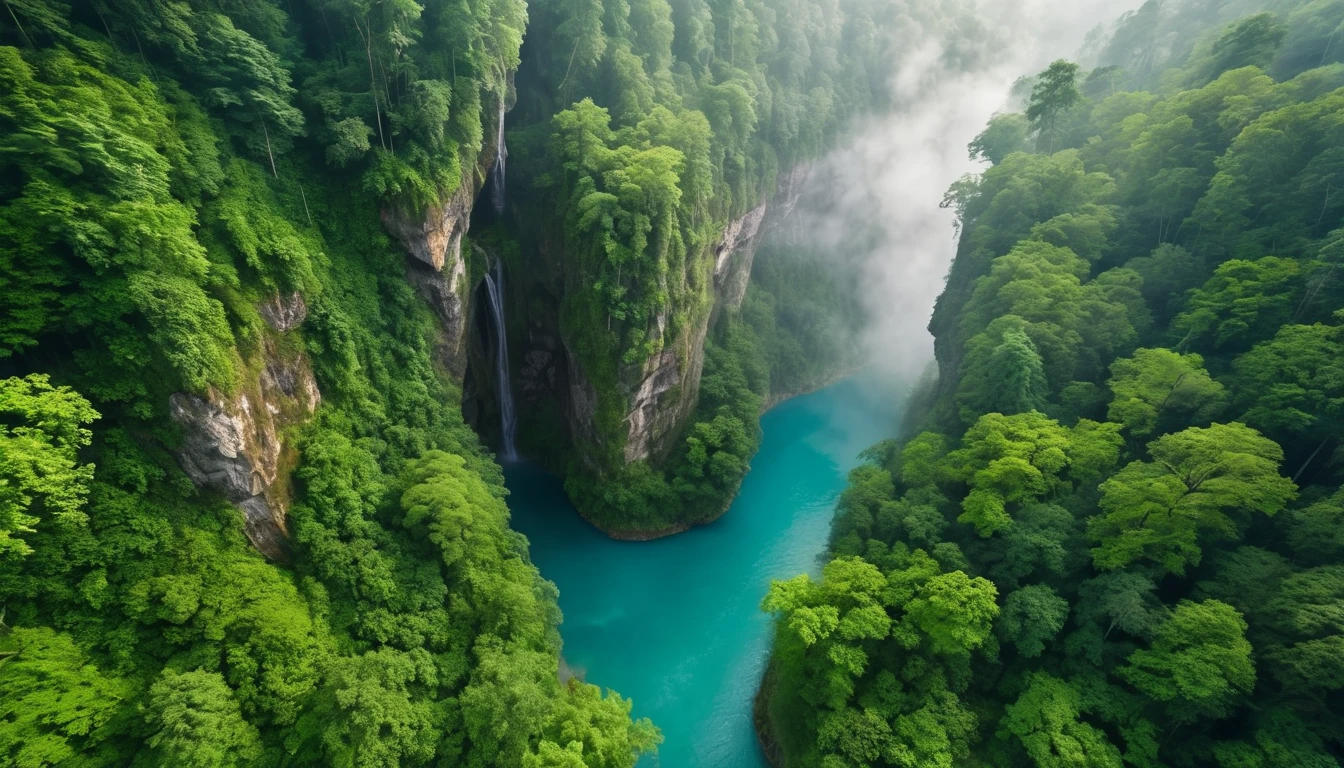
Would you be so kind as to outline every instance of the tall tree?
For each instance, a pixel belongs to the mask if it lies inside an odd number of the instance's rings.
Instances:
[[[46,375],[35,374],[27,377],[0,379],[0,561],[31,553],[32,547],[20,536],[33,533],[36,525],[44,522],[67,526],[80,526],[88,519],[83,509],[94,470],[93,465],[80,463],[78,452],[91,441],[92,433],[85,426],[99,417],[88,401],[68,387],[52,387]]]
[[[1274,515],[1296,496],[1296,486],[1278,471],[1284,454],[1278,445],[1243,424],[1235,423],[1191,428],[1153,440],[1146,448],[1153,461],[1134,461],[1101,485],[1101,515],[1089,519],[1088,534],[1097,545],[1092,551],[1095,566],[1107,570],[1146,560],[1170,572],[1183,575],[1187,566],[1199,564],[1202,553],[1199,537],[1234,538],[1238,533],[1237,513],[1257,512]]]
[[[1189,723],[1203,717],[1218,718],[1226,715],[1255,687],[1256,677],[1251,645],[1245,638],[1246,622],[1232,607],[1215,600],[1200,602],[1183,601],[1175,609],[1169,619],[1158,628],[1152,646],[1130,654],[1128,665],[1119,670],[1119,675],[1146,695],[1161,703],[1166,714],[1176,723]]]
[[[1203,358],[1196,354],[1181,355],[1166,349],[1138,349],[1132,357],[1116,360],[1111,366],[1112,377],[1108,383],[1114,397],[1108,409],[1108,418],[1124,424],[1134,438],[1145,438],[1160,430],[1160,426],[1172,426],[1171,417],[1183,417],[1183,426],[1204,421],[1216,415],[1225,403],[1224,385],[1212,380],[1203,366]]]
[[[1045,142],[1045,148],[1048,153],[1053,153],[1057,137],[1057,126],[1060,116],[1080,102],[1083,98],[1077,86],[1077,79],[1080,69],[1078,64],[1061,59],[1052,63],[1037,76],[1025,114],[1032,127]]]
[[[166,672],[151,686],[146,721],[155,731],[146,741],[147,747],[137,758],[147,765],[180,765],[189,768],[229,768],[253,764],[262,758],[261,740],[256,727],[244,720],[233,693],[219,674],[199,670],[185,673]]]
[[[1010,736],[1018,740],[1036,768],[1119,768],[1123,765],[1120,752],[1108,739],[1105,732],[1083,720],[1083,697],[1074,685],[1042,672],[1029,674],[1027,688],[1006,710],[1000,725],[999,736]]]

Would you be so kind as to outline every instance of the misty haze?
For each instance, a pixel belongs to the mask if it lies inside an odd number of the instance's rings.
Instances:
[[[672,768],[1333,768],[1344,762],[1344,0],[3,0],[0,15],[0,766]]]

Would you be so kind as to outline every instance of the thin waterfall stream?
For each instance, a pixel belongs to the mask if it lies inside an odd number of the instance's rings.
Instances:
[[[495,214],[499,215],[503,213],[507,202],[506,177],[506,161],[508,152],[505,137],[505,105],[504,100],[501,96],[499,108],[497,136],[497,158],[491,170],[490,186],[491,190],[491,201]]]
[[[485,282],[490,302],[496,339],[496,386],[500,410],[502,441],[501,457],[507,461],[517,460],[515,445],[516,419],[509,370],[509,362],[504,307],[502,262],[496,261],[494,269],[485,275]]]

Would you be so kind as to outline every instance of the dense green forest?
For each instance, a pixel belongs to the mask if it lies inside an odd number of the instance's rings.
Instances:
[[[528,561],[526,540],[509,530],[500,470],[460,418],[453,382],[434,369],[432,317],[402,277],[405,257],[381,231],[379,203],[406,205],[456,186],[480,145],[482,100],[500,97],[517,56],[525,17],[522,2],[446,4],[424,11],[412,3],[83,3],[7,2],[0,59],[0,353],[17,376],[0,381],[0,759],[5,765],[628,765],[660,740],[651,723],[630,721],[628,701],[577,680],[561,681],[555,593]],[[310,367],[322,402],[310,418],[288,420],[280,472],[292,475],[289,553],[271,563],[249,545],[238,509],[217,493],[196,489],[170,453],[184,438],[169,414],[171,395],[266,397],[255,382]],[[308,317],[297,330],[262,310],[270,297],[293,295]]]
[[[1221,768],[1336,767],[1344,755],[1344,443],[1344,39],[1344,2],[1284,0],[1268,3],[1149,2],[1085,48],[1091,69],[1061,59],[1025,81],[1020,112],[999,113],[968,148],[989,167],[954,184],[945,199],[962,226],[958,251],[932,320],[939,377],[920,397],[907,436],[872,447],[839,501],[826,562],[819,575],[774,583],[763,607],[777,616],[772,662],[758,702],[758,721],[775,763],[790,766],[1217,766]]]
[[[189,0],[185,2],[6,0],[0,19],[0,765],[280,765],[629,766],[661,741],[653,723],[631,721],[629,701],[561,672],[556,592],[529,561],[527,540],[510,529],[502,472],[460,413],[461,381],[443,364],[446,330],[411,278],[415,268],[386,225],[482,188],[505,108],[516,109],[517,213],[481,235],[533,248],[560,242],[569,292],[561,319],[598,386],[611,387],[686,324],[714,321],[697,414],[666,470],[637,464],[682,515],[695,506],[721,507],[747,467],[765,394],[804,387],[853,353],[833,346],[840,289],[805,253],[773,258],[738,309],[713,312],[711,247],[728,221],[766,200],[781,169],[818,153],[856,111],[873,105],[880,77],[863,69],[882,53],[869,2],[838,15],[834,0],[569,0],[528,5],[522,0]],[[464,243],[464,273],[477,282],[498,254]],[[610,454],[584,471],[622,471]]]
[[[566,490],[583,515],[605,527],[642,532],[677,531],[689,524],[710,521],[723,512],[732,501],[760,443],[759,417],[772,398],[805,392],[861,365],[863,352],[857,340],[863,320],[854,301],[854,290],[821,263],[811,249],[769,243],[759,257],[740,310],[721,317],[706,340],[699,396],[691,422],[663,469],[643,460],[603,474],[592,473],[580,461],[571,462]]]
[[[771,393],[797,391],[824,377],[824,369],[802,376],[792,351],[801,343],[820,361],[850,360],[845,324],[813,327],[808,318],[839,318],[847,296],[828,273],[797,253],[783,255],[772,273],[756,276],[746,311],[716,295],[716,258],[721,232],[772,198],[780,179],[819,154],[858,113],[881,107],[885,97],[891,4],[880,0],[781,0],[584,2],[534,4],[530,35],[518,76],[519,104],[510,138],[517,216],[538,225],[515,229],[534,254],[565,253],[558,324],[595,403],[593,417],[563,450],[568,493],[584,515],[608,530],[669,531],[717,516],[732,499],[759,441],[757,423],[762,403]],[[687,426],[674,434],[665,450],[630,459],[628,397],[667,348],[685,365],[701,356],[700,339],[706,337],[699,397]],[[523,260],[528,272],[545,272],[546,263]],[[561,426],[541,422],[532,431],[555,433]]]

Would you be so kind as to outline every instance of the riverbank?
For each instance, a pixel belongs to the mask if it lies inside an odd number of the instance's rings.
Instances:
[[[736,487],[721,508],[710,516],[693,521],[683,522],[656,529],[619,529],[606,527],[580,512],[580,517],[595,528],[616,541],[651,541],[676,535],[695,528],[709,525],[720,519],[732,506],[741,490],[742,482],[740,478]],[[764,401],[761,411],[762,416],[778,406],[796,398],[816,393],[854,376],[864,369],[866,364],[847,368],[826,375],[817,381],[810,382],[798,391],[770,395]]]
[[[695,526],[682,534],[638,544],[614,540],[582,520],[564,494],[562,480],[536,466],[518,462],[505,468],[514,528],[529,539],[532,562],[559,588],[564,659],[568,670],[588,682],[616,690],[633,702],[633,717],[650,717],[666,737],[657,757],[643,760],[639,767],[767,768],[753,725],[752,705],[769,652],[772,618],[759,608],[771,582],[814,569],[827,540],[835,503],[860,452],[894,430],[899,421],[901,400],[881,395],[891,389],[875,386],[862,377],[780,404],[762,418],[762,443],[731,510],[711,526]]]
[[[837,371],[829,373],[816,380],[805,385],[798,390],[769,395],[765,400],[762,407],[762,416],[775,407],[794,398],[814,393],[857,375],[867,367],[867,362],[858,365],[847,366]]]
[[[752,712],[753,727],[762,754],[771,768],[783,768],[783,752],[774,734],[773,723],[769,709],[777,682],[777,676],[773,659],[769,659],[753,700]]]

